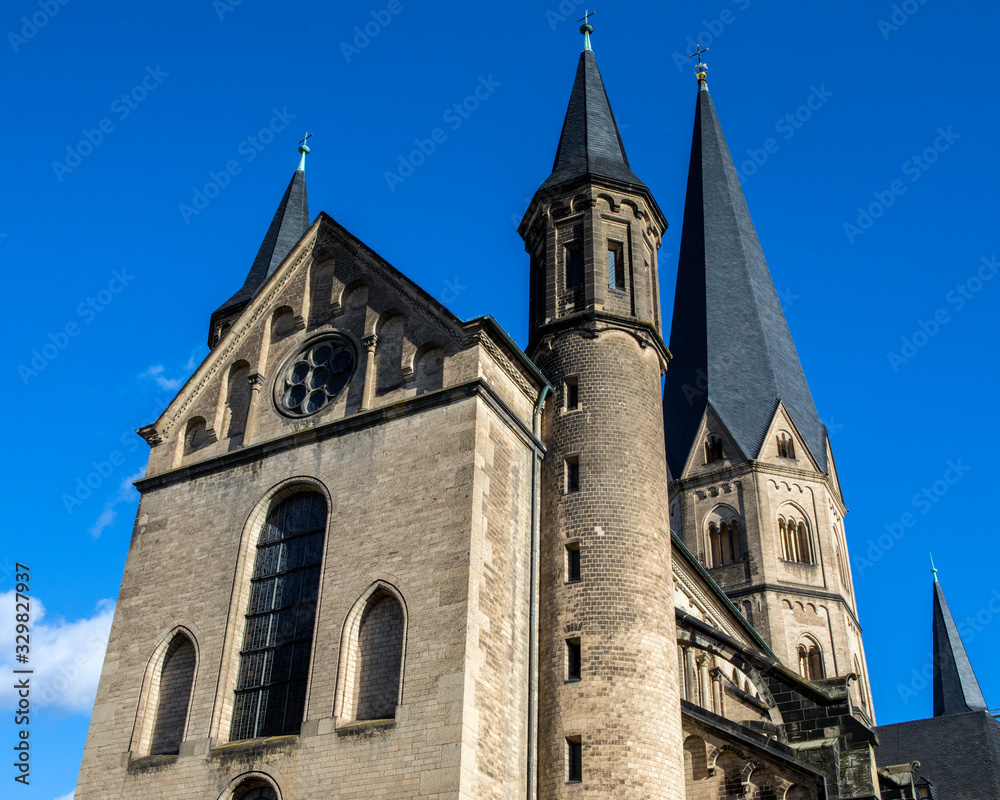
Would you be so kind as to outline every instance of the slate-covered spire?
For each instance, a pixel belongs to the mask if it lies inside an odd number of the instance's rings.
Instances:
[[[299,148],[302,155],[299,167],[294,173],[279,204],[242,287],[213,313],[209,339],[210,346],[214,346],[217,339],[218,327],[217,322],[222,318],[238,314],[253,298],[262,285],[275,271],[309,227],[310,223],[304,166],[305,154],[310,151],[304,146]]]
[[[986,711],[988,708],[957,628],[934,570],[933,605],[934,710],[934,717],[978,711]]]
[[[544,190],[587,176],[606,179],[645,188],[643,184],[630,168],[594,53],[588,45],[581,53],[574,83],[551,175],[539,189]]]
[[[766,263],[703,73],[699,73],[699,84],[674,307],[669,344],[673,358],[665,379],[664,410],[668,462],[673,476],[680,476],[707,405],[711,405],[745,455],[752,460],[758,457],[779,401],[783,404],[821,469],[827,471],[826,432],[817,412]]]

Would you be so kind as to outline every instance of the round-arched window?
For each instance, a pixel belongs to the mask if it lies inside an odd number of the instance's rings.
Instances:
[[[308,341],[295,355],[288,359],[279,372],[274,387],[275,404],[281,412],[288,416],[300,418],[317,413],[338,397],[348,384],[354,372],[357,360],[354,344],[346,337],[339,334],[327,334]]]

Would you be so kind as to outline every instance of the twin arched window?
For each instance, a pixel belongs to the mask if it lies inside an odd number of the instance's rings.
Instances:
[[[708,531],[712,557],[712,566],[719,566],[734,563],[740,559],[739,525],[736,519],[731,519],[727,521],[710,522]]]
[[[782,431],[777,437],[777,450],[779,458],[796,459],[794,442],[793,438],[786,432]]]
[[[778,514],[778,529],[782,555],[782,560],[805,564],[815,564],[815,559],[808,527],[804,518],[787,509],[786,513]]]
[[[809,680],[821,680],[825,678],[825,666],[822,652],[818,644],[810,638],[805,638],[798,646],[797,650],[798,660],[798,670],[801,675]]]

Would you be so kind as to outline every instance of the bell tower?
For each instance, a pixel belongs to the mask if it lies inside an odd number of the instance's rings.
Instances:
[[[786,665],[813,681],[854,673],[859,679],[851,686],[855,711],[870,725],[874,717],[844,529],[846,511],[825,426],[819,418],[737,176],[708,87],[705,64],[699,63],[695,120],[670,341],[673,360],[665,381],[663,404],[667,455],[671,476],[671,526]]]
[[[667,224],[649,190],[630,168],[589,39],[593,27],[584,24],[585,38],[551,176],[539,188],[519,228],[531,260],[529,356],[557,390],[543,417],[543,438],[547,447],[541,481],[538,780],[540,798],[579,797],[580,783],[586,796],[606,798],[676,798],[684,794],[674,607],[660,396],[660,380],[670,358],[661,336],[656,253]]]

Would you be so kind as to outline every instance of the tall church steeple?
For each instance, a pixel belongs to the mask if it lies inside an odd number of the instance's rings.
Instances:
[[[933,648],[934,670],[934,717],[977,711],[987,711],[988,707],[937,577],[935,568],[933,591]]]
[[[713,408],[746,459],[758,458],[779,402],[783,404],[821,470],[826,471],[826,433],[815,406],[760,245],[705,78],[699,84],[672,325],[669,342],[674,358],[666,378],[664,397],[668,458],[673,475],[680,476],[707,405]]]
[[[539,553],[538,796],[555,800],[580,796],[580,781],[588,794],[603,797],[636,796],[660,800],[684,795],[678,670],[665,655],[676,650],[666,485],[667,476],[660,405],[660,379],[669,359],[660,331],[656,255],[666,223],[649,191],[630,168],[593,51],[586,47],[580,57],[552,173],[538,190],[519,228],[531,260],[529,355],[556,390],[542,417],[542,437],[548,447],[541,471],[541,517]]]
[[[856,711],[870,723],[874,719],[843,522],[846,512],[823,424],[819,417],[766,262],[709,90],[705,64],[699,64],[694,128],[670,341],[672,360],[664,381],[663,408],[667,459],[671,472],[671,525],[786,665],[813,681],[854,673],[860,678],[852,689]]]
[[[256,294],[265,281],[272,275],[309,227],[310,223],[305,175],[305,157],[309,150],[304,139],[299,148],[301,157],[298,169],[294,172],[274,215],[242,287],[211,314],[208,347],[214,347]]]

